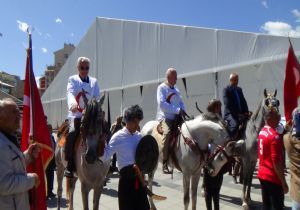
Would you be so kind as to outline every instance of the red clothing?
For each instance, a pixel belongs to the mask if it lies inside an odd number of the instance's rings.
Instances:
[[[267,125],[262,128],[262,129],[259,134],[258,139],[258,155],[259,159],[258,178],[264,180],[277,184],[281,186],[282,184],[275,171],[273,167],[273,162],[278,163],[282,163],[283,165],[283,142],[280,136],[276,131],[276,130]]]

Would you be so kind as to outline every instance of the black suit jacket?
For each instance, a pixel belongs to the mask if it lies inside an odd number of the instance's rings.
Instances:
[[[247,103],[243,94],[242,88],[238,87],[235,87],[228,85],[228,86],[224,88],[223,93],[224,112],[224,118],[229,115],[231,114],[234,118],[238,119],[238,115],[241,114],[248,112],[248,107]],[[237,90],[237,91],[240,101],[241,111],[239,111],[238,103],[236,98],[234,90],[236,88]]]

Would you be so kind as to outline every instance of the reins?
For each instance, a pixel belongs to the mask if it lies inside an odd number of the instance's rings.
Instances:
[[[227,159],[230,160],[231,158],[226,152],[224,148],[225,148],[227,144],[223,146],[221,146],[212,141],[211,144],[215,145],[217,147],[213,154],[209,156],[209,157],[205,159],[205,156],[208,152],[208,150],[201,150],[198,144],[194,139],[188,126],[187,126],[185,118],[182,115],[181,117],[186,127],[188,132],[191,137],[191,138],[184,136],[184,135],[179,127],[179,130],[184,140],[184,143],[187,144],[196,155],[200,155],[200,166],[203,159],[205,167],[219,152],[222,152]]]

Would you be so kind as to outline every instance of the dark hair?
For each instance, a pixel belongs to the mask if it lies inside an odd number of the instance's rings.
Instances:
[[[142,120],[143,118],[143,113],[142,108],[138,105],[134,105],[128,108],[124,111],[124,118],[123,118],[126,124],[127,123],[133,121],[135,119]]]
[[[207,111],[210,112],[215,112],[215,108],[218,106],[221,106],[222,105],[220,100],[216,99],[212,99],[211,101],[210,99],[208,106],[207,107]]]
[[[267,109],[265,112],[264,116],[264,120],[271,120],[269,119],[276,117],[274,116],[279,117],[280,115],[275,108],[269,108],[271,109]]]

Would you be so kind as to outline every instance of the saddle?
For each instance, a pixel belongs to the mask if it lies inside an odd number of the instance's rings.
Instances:
[[[180,128],[183,123],[183,121],[181,117],[177,115],[171,129],[171,133],[170,138],[168,142],[169,143],[168,147],[168,151],[169,157],[173,165],[180,171],[181,171],[181,169],[178,163],[177,156],[176,158],[176,153],[177,147],[176,146],[178,142],[178,137],[180,134],[180,132],[178,128],[179,126]],[[160,122],[154,129],[154,133],[153,135],[159,138],[162,138],[163,132],[162,123]]]

